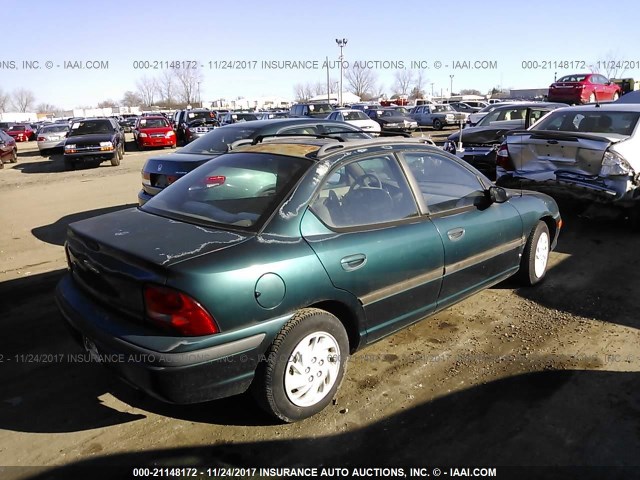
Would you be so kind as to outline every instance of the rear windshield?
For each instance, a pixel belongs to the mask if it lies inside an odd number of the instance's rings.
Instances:
[[[23,131],[25,130],[25,126],[23,125],[14,125],[9,128],[9,131]]]
[[[40,132],[43,133],[56,133],[67,132],[70,128],[66,125],[52,125],[50,126],[45,126],[41,128]]]
[[[347,112],[343,115],[345,120],[369,120],[369,118],[367,115],[360,111],[350,111],[352,112]]]
[[[567,76],[564,76],[557,80],[558,84],[560,82],[584,82],[586,78],[586,75],[571,75]]]
[[[571,110],[565,111],[560,110],[551,113],[535,125],[531,130],[539,130],[590,133],[606,133],[630,136],[633,132],[638,122],[640,116],[640,112],[600,111]]]
[[[227,152],[229,145],[238,140],[252,138],[256,132],[257,128],[251,128],[247,127],[239,128],[238,127],[223,127],[214,130],[190,143],[179,151],[180,153],[201,154],[218,154]]]
[[[477,124],[477,126],[489,126],[492,122],[501,121],[524,120],[526,115],[527,107],[513,107],[511,108],[503,108],[497,109],[489,113],[482,118]]]
[[[238,152],[219,156],[194,170],[154,197],[141,208],[147,212],[182,221],[209,226],[219,225],[255,231],[260,228],[286,196],[313,162],[307,159],[280,155]]]

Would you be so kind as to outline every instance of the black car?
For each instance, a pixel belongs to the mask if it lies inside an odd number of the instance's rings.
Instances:
[[[493,181],[496,177],[496,152],[508,132],[515,130],[527,128],[551,110],[568,106],[561,103],[533,102],[525,102],[498,106],[477,122],[476,126],[463,129],[461,134],[460,130],[450,135],[444,145],[445,150],[458,156],[472,165]],[[462,133],[462,145],[458,144]]]
[[[142,188],[138,195],[138,201],[141,206],[163,189],[192,170],[210,160],[228,151],[231,144],[239,140],[248,139],[254,139],[262,135],[319,135],[338,136],[344,140],[363,139],[371,138],[368,134],[347,123],[329,120],[305,119],[285,119],[258,120],[237,123],[221,127],[191,143],[177,152],[172,154],[150,157],[142,168]]]
[[[185,145],[205,134],[209,132],[220,125],[216,112],[206,109],[191,109],[189,110],[182,110],[177,113],[174,128],[176,132],[177,140],[181,144]]]
[[[114,118],[86,118],[72,123],[64,145],[64,161],[66,169],[73,169],[77,163],[89,161],[96,161],[100,162],[109,160],[113,166],[119,165],[125,153],[125,136],[123,130]]]
[[[411,117],[393,108],[382,108],[380,109],[368,109],[365,112],[370,118],[379,123],[383,131],[395,131],[408,132],[416,130],[418,127],[417,121]]]

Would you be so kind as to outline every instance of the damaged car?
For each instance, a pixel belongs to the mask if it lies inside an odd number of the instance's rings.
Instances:
[[[544,192],[558,198],[564,198],[609,206],[627,214],[634,229],[640,228],[640,136],[638,132],[638,120],[640,116],[640,104],[600,104],[562,108],[552,112],[528,130],[509,133],[497,153],[497,185],[531,189]]]
[[[529,102],[499,106],[479,120],[475,127],[468,127],[449,135],[444,145],[444,150],[456,155],[472,165],[493,181],[496,177],[496,153],[499,147],[504,140],[507,133],[516,129],[525,129],[532,125],[549,112],[555,109],[568,106],[561,103]]]

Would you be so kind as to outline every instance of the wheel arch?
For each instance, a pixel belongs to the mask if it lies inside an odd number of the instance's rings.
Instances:
[[[359,347],[363,340],[360,325],[364,324],[363,313],[355,311],[345,303],[334,300],[324,300],[310,305],[306,308],[316,308],[327,312],[335,316],[343,325],[347,333],[349,344],[349,348],[351,353],[355,352]]]

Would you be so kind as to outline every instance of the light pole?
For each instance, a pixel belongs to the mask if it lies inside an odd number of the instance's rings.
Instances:
[[[434,82],[432,82],[430,83],[431,87],[431,96],[433,100],[434,92]]]
[[[200,108],[202,108],[202,104],[200,92],[200,80],[199,82],[198,80],[197,85],[198,91],[197,89],[198,95],[198,103],[200,104]]]
[[[452,96],[453,95],[453,91],[452,87],[454,75],[452,74],[448,75],[450,76],[450,96]]]
[[[343,48],[347,45],[347,41],[346,37],[341,39],[337,39],[335,40],[338,45],[340,49],[340,58],[339,56],[340,64],[340,82],[339,103],[341,107],[343,104],[342,100],[343,86]]]

